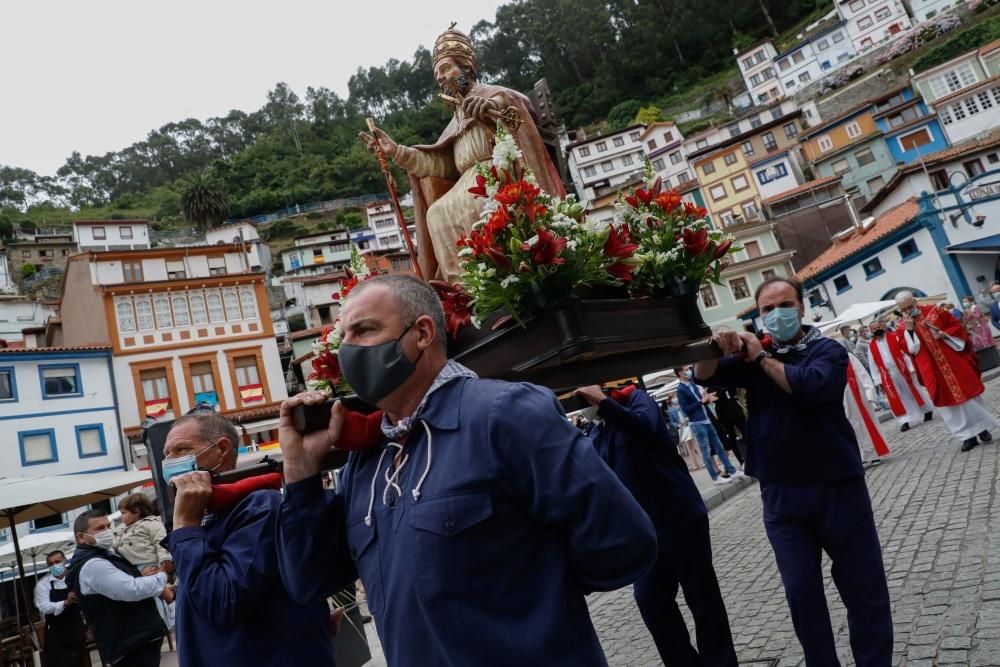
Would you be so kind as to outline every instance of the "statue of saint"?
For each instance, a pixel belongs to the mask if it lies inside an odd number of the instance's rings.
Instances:
[[[373,149],[376,139],[384,154],[409,173],[419,251],[418,259],[424,278],[457,282],[461,274],[457,243],[480,217],[485,200],[476,198],[467,191],[476,185],[477,164],[491,164],[497,113],[511,109],[519,121],[509,127],[524,157],[525,166],[532,170],[540,188],[550,194],[562,197],[565,193],[558,171],[549,157],[537,128],[530,100],[522,94],[504,87],[481,83],[474,50],[468,36],[452,27],[437,38],[432,54],[433,72],[435,79],[449,98],[455,101],[453,118],[434,145],[400,146],[380,129],[374,127],[373,136],[362,132],[359,137]]]

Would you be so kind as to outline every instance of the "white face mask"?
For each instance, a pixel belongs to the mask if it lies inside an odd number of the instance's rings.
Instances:
[[[95,546],[108,551],[112,550],[114,545],[114,537],[113,532],[109,529],[96,533],[97,534],[86,533],[84,534],[89,536],[95,540]]]

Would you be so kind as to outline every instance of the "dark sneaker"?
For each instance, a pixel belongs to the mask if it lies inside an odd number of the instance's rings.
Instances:
[[[979,443],[977,439],[974,437],[965,440],[960,448],[962,452],[967,452],[971,450],[976,447]]]
[[[978,435],[980,440],[984,443],[992,441],[992,434],[987,430],[985,430]]]
[[[904,423],[900,428],[901,433],[902,432],[906,432],[911,429],[909,423]]]
[[[926,412],[924,416],[924,422],[932,421],[933,417],[933,412]]]

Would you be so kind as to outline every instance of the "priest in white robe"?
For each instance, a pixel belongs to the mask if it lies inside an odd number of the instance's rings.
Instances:
[[[933,403],[929,394],[916,375],[912,360],[907,352],[901,329],[894,333],[887,330],[885,318],[878,318],[869,325],[873,336],[869,350],[869,366],[875,384],[882,387],[891,410],[901,431],[905,432],[921,420],[928,421],[933,417]]]

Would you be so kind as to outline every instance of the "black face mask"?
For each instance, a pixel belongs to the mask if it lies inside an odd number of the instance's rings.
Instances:
[[[338,351],[338,357],[344,378],[361,399],[374,406],[403,384],[414,372],[423,352],[419,353],[417,358],[413,363],[407,358],[399,342],[413,326],[411,322],[398,338],[377,345],[363,346],[342,343]]]
[[[875,329],[873,333],[873,334],[876,338],[880,338],[884,336],[885,334],[885,329]]]

